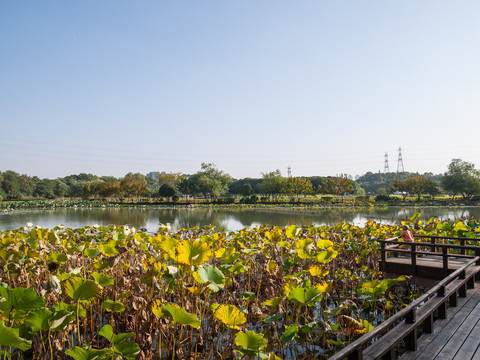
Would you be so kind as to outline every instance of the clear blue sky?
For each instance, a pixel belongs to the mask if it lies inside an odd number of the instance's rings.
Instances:
[[[0,171],[12,170],[34,176],[54,178],[83,172],[121,177],[128,172],[170,171],[188,173],[198,172],[201,162],[212,162],[235,178],[260,177],[261,173],[278,169],[285,175],[290,164],[294,176],[354,174],[383,170],[385,151],[389,154],[390,169],[396,172],[398,147],[402,146],[405,171],[444,173],[453,157],[480,164],[480,1],[323,1],[317,0],[289,1],[275,0],[253,1],[125,1],[121,0],[35,1],[0,0]]]

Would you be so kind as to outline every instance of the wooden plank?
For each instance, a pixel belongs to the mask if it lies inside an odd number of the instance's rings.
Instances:
[[[416,323],[408,323],[404,320],[386,334],[382,336],[382,338],[370,346],[364,351],[363,356],[365,360],[370,359],[376,359],[380,358],[389,352],[399,340],[410,334],[410,337],[406,339],[407,341],[407,347],[409,350],[413,350],[417,347],[416,330],[419,325],[424,321],[428,319],[431,313],[445,302],[446,302],[451,295],[456,293],[458,289],[465,280],[457,279],[446,285],[445,296],[441,297],[434,297],[416,311]]]
[[[473,358],[475,353],[479,350],[480,328],[480,324],[478,321],[476,325],[469,335],[453,359],[454,360],[461,360]]]
[[[462,312],[462,314],[468,313],[473,310],[480,301],[480,286],[478,286],[473,289],[468,290],[467,297],[459,299],[458,306],[454,308],[450,308],[448,312],[449,318],[442,320],[436,320],[434,327],[434,332],[430,334],[428,333],[422,335],[418,341],[418,351],[407,352],[400,357],[401,360],[407,360],[420,359],[431,360],[442,349],[444,344],[448,341],[451,335],[449,329],[445,330],[447,326],[450,328],[458,328],[461,324],[463,320],[461,317],[457,317],[458,313]],[[436,351],[432,351],[432,349],[436,349]]]
[[[465,315],[464,320],[459,327],[454,330],[452,328],[451,336],[443,348],[439,353],[438,356],[447,358],[452,359],[462,346],[465,340],[472,331],[476,325],[478,321],[480,314],[480,304],[476,304],[478,305],[470,312],[464,312],[460,311],[456,316],[460,316]]]

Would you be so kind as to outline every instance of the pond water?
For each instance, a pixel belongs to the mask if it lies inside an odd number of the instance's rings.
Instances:
[[[136,228],[146,228],[148,232],[155,232],[161,224],[171,224],[172,230],[176,230],[189,227],[210,225],[229,231],[266,224],[274,226],[301,225],[334,225],[340,222],[352,223],[361,226],[371,219],[384,224],[397,224],[418,212],[422,214],[421,220],[426,220],[435,216],[442,220],[447,219],[455,220],[467,217],[480,218],[480,207],[413,207],[397,208],[388,208],[357,209],[349,208],[340,208],[313,210],[294,210],[285,208],[269,209],[245,209],[239,210],[221,209],[151,208],[60,208],[47,210],[31,209],[0,213],[0,230],[17,229],[24,226],[29,222],[44,228],[51,228],[61,224],[70,228],[77,228],[96,224],[105,226],[112,225],[130,225]]]

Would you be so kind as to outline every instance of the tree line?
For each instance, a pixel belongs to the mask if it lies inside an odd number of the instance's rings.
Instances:
[[[436,175],[428,173],[422,175],[417,173],[367,173],[355,181],[342,174],[337,176],[319,177],[284,177],[279,170],[262,173],[260,178],[233,179],[230,175],[220,170],[213,163],[202,163],[199,171],[193,174],[171,173],[159,172],[150,177],[139,173],[129,173],[121,178],[109,176],[98,176],[84,173],[55,179],[41,179],[35,176],[21,175],[11,170],[0,172],[0,200],[51,199],[68,197],[75,198],[85,198],[160,197],[176,201],[180,196],[188,197],[198,196],[208,199],[216,199],[221,196],[240,196],[248,200],[254,201],[258,195],[274,202],[284,195],[292,200],[316,194],[327,194],[341,197],[345,194],[354,195],[399,194],[404,198],[408,196],[416,196],[418,200],[425,194],[433,196],[444,192],[453,195],[460,195],[466,199],[480,194],[480,173],[473,164],[459,159],[453,159],[444,174]]]

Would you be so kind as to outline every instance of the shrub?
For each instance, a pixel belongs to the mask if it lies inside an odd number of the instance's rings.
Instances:
[[[330,195],[326,195],[321,197],[321,201],[324,202],[328,203],[332,202],[333,198],[334,197]]]
[[[391,199],[389,195],[387,195],[380,194],[375,196],[375,202],[389,202],[392,198]]]

